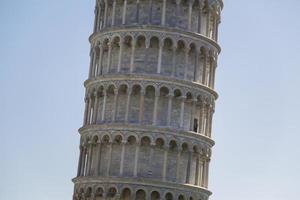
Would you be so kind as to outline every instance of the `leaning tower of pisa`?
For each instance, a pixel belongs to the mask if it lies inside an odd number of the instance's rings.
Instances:
[[[84,121],[83,127],[79,129],[80,137],[80,151],[77,177],[72,180],[75,184],[73,198],[75,200],[132,199],[141,200],[207,200],[211,194],[208,188],[209,165],[211,156],[211,149],[214,144],[212,137],[212,121],[217,94],[214,90],[215,74],[220,47],[217,43],[221,11],[223,6],[222,0],[96,0],[94,30],[89,39],[91,44],[89,76],[84,85],[86,89]]]

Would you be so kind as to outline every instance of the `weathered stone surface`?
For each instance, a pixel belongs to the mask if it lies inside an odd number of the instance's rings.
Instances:
[[[217,58],[220,51],[217,41],[221,10],[223,5],[221,0],[96,0],[94,32],[90,38],[91,45],[89,78],[85,83],[86,90],[84,122],[83,126],[79,131],[81,136],[80,143],[80,153],[77,177],[73,180],[75,184],[73,198],[77,200],[121,199],[164,199],[168,200],[181,199],[207,200],[212,193],[208,190],[208,172],[211,153],[211,149],[215,142],[211,139],[212,127],[212,121],[217,95],[214,90],[215,72],[217,65]]]

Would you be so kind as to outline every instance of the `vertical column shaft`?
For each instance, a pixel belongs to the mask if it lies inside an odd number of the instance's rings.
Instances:
[[[107,93],[106,89],[104,89],[103,92],[103,102],[102,106],[101,121],[103,122],[105,119],[105,111],[106,107]]]
[[[180,115],[180,128],[182,128],[183,130],[184,126],[184,120],[185,106],[185,101],[186,97],[185,96],[181,96],[183,97],[179,97],[181,98],[181,102]]]
[[[128,123],[129,114],[130,110],[130,102],[131,98],[132,88],[128,88],[127,93],[126,109],[125,112],[125,123]]]
[[[161,19],[161,25],[164,26],[165,26],[166,11],[166,1],[168,0],[163,0],[162,14]]]
[[[126,19],[127,5],[127,0],[124,0],[123,8],[122,19],[122,23],[123,25],[126,24]]]
[[[144,115],[144,106],[145,90],[143,89],[141,89],[140,96],[140,101],[139,116],[139,123],[141,124],[143,123]]]
[[[121,147],[122,145],[121,149],[122,147],[121,154],[120,169],[120,176],[124,175],[123,174],[124,162],[125,148],[126,140],[122,141]]]
[[[167,121],[167,126],[170,127],[171,125],[171,120],[172,112],[172,108],[173,94],[169,94],[168,97],[168,106]]]
[[[155,94],[154,104],[153,115],[153,125],[155,126],[157,121],[157,117],[158,105],[159,96],[159,92],[156,91]]]
[[[114,26],[115,24],[115,19],[116,5],[116,0],[113,0],[113,4],[112,13],[112,17],[111,26]]]

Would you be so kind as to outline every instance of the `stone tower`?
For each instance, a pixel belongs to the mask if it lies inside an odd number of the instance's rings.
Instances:
[[[96,0],[94,31],[89,39],[91,44],[89,77],[84,84],[86,89],[84,123],[80,131],[80,153],[77,177],[72,180],[75,184],[73,198],[75,200],[124,199],[149,200],[207,200],[211,194],[208,188],[209,163],[214,142],[211,137],[212,127],[212,121],[217,94],[214,90],[215,74],[217,63],[217,57],[220,52],[220,48],[217,42],[221,10],[223,6],[222,0]]]

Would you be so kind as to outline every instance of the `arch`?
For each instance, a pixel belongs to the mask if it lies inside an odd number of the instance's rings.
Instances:
[[[159,200],[160,199],[160,195],[158,191],[152,191],[151,194],[151,200]]]
[[[139,200],[146,200],[146,194],[145,190],[141,189],[139,189],[136,193],[136,198],[134,199]]]
[[[117,188],[115,187],[110,187],[107,192],[107,196],[108,198],[112,198],[116,196],[117,192]]]
[[[185,200],[184,195],[180,194],[178,197],[178,200]]]
[[[133,135],[130,135],[127,139],[128,144],[132,144],[130,145],[136,144],[138,140],[137,136]]]
[[[147,55],[146,48],[146,37],[142,34],[138,36],[136,40],[136,44],[134,58],[134,71],[138,73],[142,73],[144,72],[144,68],[146,61],[147,63],[146,57],[147,59],[146,53]]]
[[[95,196],[96,198],[99,197],[103,197],[104,189],[102,187],[98,187],[95,192]]]
[[[161,70],[161,74],[169,76],[172,74],[173,62],[173,49],[174,43],[172,39],[170,38],[166,38],[161,42],[163,42],[162,57]]]
[[[111,138],[109,134],[106,134],[102,136],[101,139],[102,143],[107,143],[111,142]]]
[[[166,192],[165,199],[166,200],[173,200],[173,194],[169,192],[167,194]]]
[[[124,200],[129,200],[131,197],[131,189],[126,187],[126,188],[123,189],[121,195],[121,199]]]

